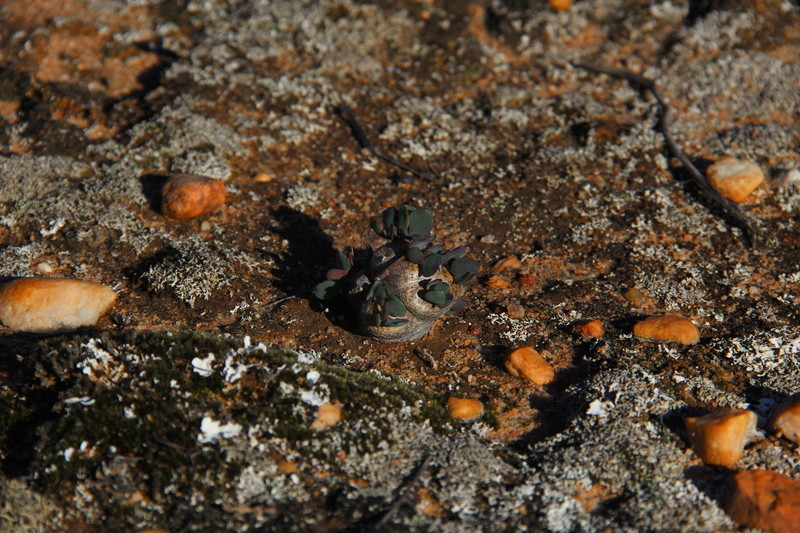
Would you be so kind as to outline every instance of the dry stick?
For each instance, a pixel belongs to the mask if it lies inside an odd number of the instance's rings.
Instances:
[[[285,297],[279,298],[270,302],[266,304],[265,305],[266,308],[272,307],[279,304],[292,299],[298,297],[298,295],[290,295]]]
[[[668,149],[681,163],[686,169],[702,194],[713,204],[717,206],[732,222],[742,230],[749,246],[755,247],[756,241],[756,231],[749,220],[742,212],[738,206],[723,196],[710,185],[706,177],[690,160],[675,141],[670,131],[672,116],[672,109],[665,101],[655,81],[651,79],[627,70],[610,67],[589,64],[573,63],[574,66],[598,73],[603,73],[613,77],[626,80],[651,92],[662,109],[661,120],[661,131],[664,136]]]
[[[332,109],[346,122],[360,146],[370,151],[373,155],[414,175],[421,178],[427,178],[426,174],[413,168],[389,155],[373,143],[369,138],[350,107],[342,101]]]
[[[425,453],[420,462],[395,490],[395,496],[390,506],[381,519],[375,526],[376,530],[379,530],[387,524],[391,520],[416,484],[419,480],[426,469],[430,459],[429,453]]]

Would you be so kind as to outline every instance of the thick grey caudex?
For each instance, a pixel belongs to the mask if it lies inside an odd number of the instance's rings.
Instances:
[[[418,339],[426,335],[436,321],[444,315],[456,313],[464,308],[463,285],[478,271],[479,263],[465,257],[465,249],[461,247],[446,251],[442,245],[433,243],[434,236],[429,233],[433,225],[433,214],[427,210],[404,205],[386,209],[371,225],[374,232],[390,242],[374,250],[369,246],[357,255],[353,250],[337,251],[336,266],[328,271],[326,279],[315,287],[314,293],[317,298],[328,301],[342,296],[357,315],[358,327],[367,335],[383,342],[400,342]]]

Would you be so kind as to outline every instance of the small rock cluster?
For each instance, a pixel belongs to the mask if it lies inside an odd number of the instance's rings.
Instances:
[[[117,299],[117,294],[107,286],[92,282],[70,279],[48,278],[23,278],[9,281],[0,286],[0,322],[10,329],[36,333],[70,332],[80,328],[95,325],[101,316],[113,306]],[[188,219],[211,213],[223,205],[226,200],[226,190],[224,182],[208,177],[185,174],[173,174],[165,182],[161,190],[161,211],[164,216],[175,219]],[[43,262],[39,270],[45,273],[53,269]]]
[[[739,524],[777,533],[788,533],[800,531],[800,482],[781,474],[765,470],[742,470],[734,474],[729,483],[725,505],[726,512]],[[691,448],[703,462],[710,465],[731,468],[743,458],[745,446],[756,437],[757,414],[751,410],[735,409],[721,409],[700,417],[686,417],[685,423]],[[783,402],[774,410],[767,424],[767,429],[796,443],[800,443],[800,395],[794,395]]]

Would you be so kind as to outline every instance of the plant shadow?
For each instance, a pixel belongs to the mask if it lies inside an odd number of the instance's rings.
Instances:
[[[354,313],[341,298],[322,302],[313,295],[313,290],[317,283],[325,279],[326,272],[334,265],[336,254],[332,238],[321,227],[317,220],[297,210],[284,206],[272,211],[276,224],[268,229],[280,237],[285,244],[284,249],[278,252],[262,252],[273,261],[275,266],[272,270],[275,279],[274,286],[288,296],[292,296],[306,300],[313,310],[325,313],[327,317],[334,325],[354,334],[360,333],[353,318]]]
[[[282,206],[272,212],[276,224],[268,229],[280,237],[284,243],[284,249],[278,252],[266,252],[275,264],[272,273],[275,277],[275,286],[286,294],[306,299],[313,303],[317,300],[312,296],[313,287],[324,278],[325,271],[330,268],[335,258],[335,251],[332,238],[321,228],[317,220],[297,210]]]

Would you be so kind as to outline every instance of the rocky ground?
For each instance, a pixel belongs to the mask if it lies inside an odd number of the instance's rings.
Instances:
[[[800,185],[789,178],[800,162],[800,7],[782,0],[579,0],[563,11],[542,0],[438,1],[4,0],[0,7],[0,275],[76,278],[107,284],[120,299],[95,328],[65,335],[38,335],[5,330],[0,338],[0,529],[86,531],[377,530],[398,531],[537,530],[734,531],[737,527],[721,508],[731,469],[704,465],[688,447],[682,418],[726,407],[754,409],[761,434],[734,469],[767,469],[800,479],[798,445],[762,432],[775,403],[800,390],[800,228]],[[368,223],[386,207],[403,203],[428,209],[436,216],[433,232],[447,247],[462,246],[483,266],[466,291],[467,310],[443,320],[423,340],[382,344],[358,333],[349,314],[315,299],[311,292],[334,262],[334,248],[380,243]],[[756,243],[703,193],[666,147],[653,94],[621,79],[575,67],[577,62],[625,68],[655,80],[675,112],[671,132],[699,169],[724,156],[751,160],[764,169],[768,180],[745,202]],[[228,203],[210,215],[178,222],[158,211],[158,187],[169,173],[194,173],[226,181]],[[700,327],[700,342],[690,346],[642,341],[631,333],[639,316],[680,313]],[[540,388],[508,373],[502,364],[509,350],[532,345],[556,368],[556,381]],[[418,172],[409,172],[363,149],[334,106],[348,104],[375,145]],[[479,421],[458,424],[446,414],[450,396],[480,399],[487,411]],[[311,428],[323,403],[340,406],[342,419],[330,428]],[[605,325],[603,338],[586,340],[572,327],[597,318]],[[520,261],[511,268],[493,267],[509,255]]]

